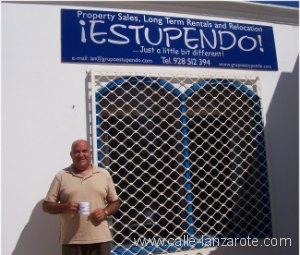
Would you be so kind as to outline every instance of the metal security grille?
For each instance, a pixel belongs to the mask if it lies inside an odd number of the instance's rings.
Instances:
[[[197,242],[194,246],[184,245],[180,246],[167,241],[189,236],[199,240],[203,236],[226,237],[263,237],[272,235],[271,221],[263,127],[260,102],[257,92],[257,79],[237,79],[217,77],[205,77],[189,75],[136,74],[92,73],[94,136],[95,157],[98,165],[107,168],[113,176],[122,204],[119,212],[110,219],[115,246],[113,250],[113,254],[144,254],[177,251],[203,247],[203,243]]]

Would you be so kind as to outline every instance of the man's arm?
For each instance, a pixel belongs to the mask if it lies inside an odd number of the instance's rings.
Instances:
[[[73,214],[78,212],[78,203],[74,202],[66,203],[58,203],[54,202],[44,201],[42,205],[44,211],[51,214],[56,214],[69,213]]]
[[[120,201],[118,198],[118,200],[108,203],[107,207],[105,209],[104,207],[104,211],[106,215],[107,216],[112,215],[116,213],[120,207]]]

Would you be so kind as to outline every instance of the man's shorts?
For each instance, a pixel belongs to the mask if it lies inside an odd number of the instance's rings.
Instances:
[[[111,249],[110,242],[106,242],[104,243],[84,244],[70,244],[62,245],[62,254],[65,255],[110,255],[111,253]]]

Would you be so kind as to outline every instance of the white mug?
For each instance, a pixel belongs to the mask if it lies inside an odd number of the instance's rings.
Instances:
[[[79,202],[79,211],[80,215],[89,215],[90,213],[90,203],[88,202]]]

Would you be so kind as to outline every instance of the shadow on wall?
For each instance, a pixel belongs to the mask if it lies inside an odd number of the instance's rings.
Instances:
[[[299,54],[292,73],[282,73],[278,82],[277,87],[272,99],[271,104],[267,113],[266,133],[267,149],[272,153],[269,153],[269,169],[270,181],[271,199],[273,212],[273,220],[274,236],[279,238],[282,237],[287,237],[292,239],[292,246],[290,250],[282,248],[282,252],[277,254],[285,254],[294,255],[298,254],[298,228],[299,222],[298,218],[299,214],[298,204],[299,200],[298,190],[299,186],[299,135]]]
[[[23,230],[20,236],[12,255],[60,255],[59,234],[59,221],[58,216],[48,214],[42,211],[42,204],[43,200],[40,200],[34,208],[30,217],[29,221]]]

